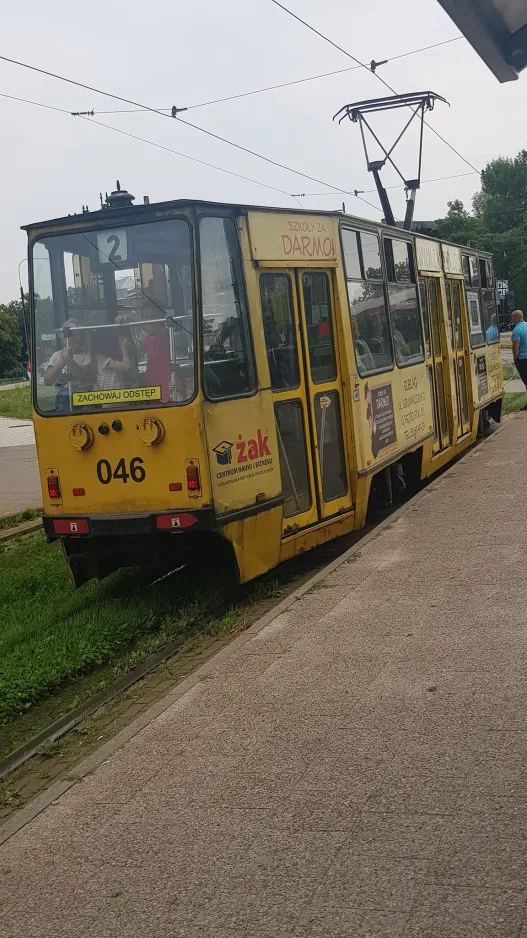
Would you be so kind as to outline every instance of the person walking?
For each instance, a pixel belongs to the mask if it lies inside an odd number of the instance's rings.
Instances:
[[[519,375],[527,390],[527,324],[524,320],[523,312],[519,309],[512,312],[512,322],[513,326],[512,337],[512,346],[514,363]],[[527,404],[521,409],[527,411]]]

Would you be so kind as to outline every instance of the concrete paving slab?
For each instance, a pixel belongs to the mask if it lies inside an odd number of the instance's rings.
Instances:
[[[0,417],[0,448],[17,447],[35,444],[35,439],[32,421],[14,418]]]
[[[17,446],[5,446],[0,449],[0,517],[16,514],[28,507],[37,508],[42,504],[42,499],[35,444]]]
[[[525,893],[506,890],[498,890],[427,886],[422,892],[414,908],[411,921],[406,929],[405,938],[470,938],[515,938],[521,925],[526,900]]]
[[[254,626],[155,707],[76,771],[84,779],[69,790],[52,789],[33,818],[29,807],[19,814],[25,825],[0,848],[0,933],[44,938],[71,933],[86,938],[213,935],[217,938],[264,938],[284,934],[313,938],[396,938],[465,938],[519,936],[527,897],[527,806],[523,783],[527,766],[525,589],[521,575],[526,545],[518,520],[527,510],[527,490],[523,484],[527,418],[519,414],[406,508],[381,534],[367,541],[353,561],[331,569],[322,588],[312,588],[262,627]],[[39,902],[47,914],[35,918]]]

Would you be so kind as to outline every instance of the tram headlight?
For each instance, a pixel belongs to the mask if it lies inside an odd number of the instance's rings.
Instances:
[[[69,435],[69,441],[76,451],[80,451],[88,449],[92,444],[94,439],[93,432],[87,424],[74,424],[71,429]]]

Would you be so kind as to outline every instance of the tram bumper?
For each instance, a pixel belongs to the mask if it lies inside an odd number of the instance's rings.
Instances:
[[[213,531],[216,526],[213,508],[202,508],[191,511],[186,510],[146,513],[111,514],[54,516],[44,515],[43,520],[44,530],[49,540],[66,537],[77,537],[96,536],[107,537],[118,536],[130,537],[160,533],[180,534],[186,531]]]
[[[240,584],[264,573],[279,562],[284,497],[279,496],[240,511],[218,516],[212,507],[141,513],[43,516],[43,527],[49,541],[60,540],[69,568],[71,577],[77,588],[93,578],[102,579],[119,568],[152,565],[173,565],[185,561],[196,548],[203,567],[207,567],[206,555],[213,556],[215,566],[224,552],[232,561],[236,579]]]
[[[191,511],[181,511],[73,516],[43,517],[43,526],[49,542],[60,539],[73,583],[77,588],[92,579],[102,579],[120,568],[151,565],[171,565],[183,561],[197,541],[196,534],[200,541],[209,536],[214,537],[215,522],[213,509],[208,508]]]

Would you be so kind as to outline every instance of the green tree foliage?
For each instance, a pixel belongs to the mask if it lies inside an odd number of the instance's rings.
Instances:
[[[437,222],[441,238],[492,252],[497,277],[509,281],[510,289],[514,292],[517,306],[524,309],[527,317],[527,150],[521,150],[515,158],[498,157],[488,163],[481,176],[481,189],[472,199],[472,214],[467,211],[460,200],[448,202],[448,214]]]
[[[0,378],[20,377],[22,342],[20,330],[21,303],[13,300],[10,304],[0,304]]]
[[[438,220],[439,235],[442,239],[452,241],[456,243],[483,249],[484,233],[479,217],[469,214],[461,201],[456,199],[447,203],[448,211],[445,218]]]

